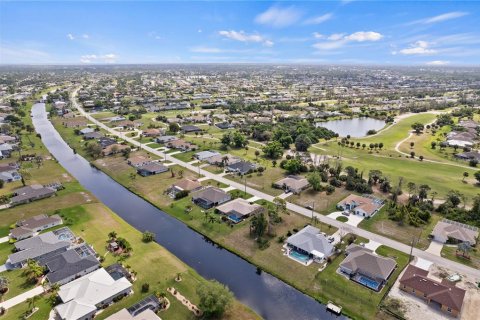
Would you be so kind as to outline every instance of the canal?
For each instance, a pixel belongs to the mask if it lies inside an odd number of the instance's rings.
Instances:
[[[141,231],[149,230],[155,233],[157,242],[194,269],[205,278],[218,280],[228,286],[239,300],[250,307],[265,319],[328,319],[341,318],[326,312],[325,306],[271,275],[264,272],[258,272],[255,266],[226,250],[222,249],[208,241],[200,234],[189,228],[184,224],[132,193],[99,170],[92,167],[89,162],[79,155],[74,153],[62,138],[47,118],[47,114],[44,103],[38,103],[33,106],[32,113],[34,127],[41,136],[43,142],[51,153],[67,171],[75,177],[80,183],[113,211],[137,229]]]

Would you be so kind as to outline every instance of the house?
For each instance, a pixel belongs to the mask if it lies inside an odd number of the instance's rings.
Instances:
[[[112,303],[115,298],[122,296],[130,295],[132,286],[130,282],[124,277],[115,280],[103,267],[84,276],[66,284],[60,287],[58,294],[62,304],[56,306],[54,309],[59,318],[63,320],[92,319],[98,310]]]
[[[223,130],[233,128],[233,125],[227,122],[219,122],[214,125]]]
[[[434,240],[443,243],[461,243],[463,242],[468,243],[473,246],[476,244],[479,233],[478,228],[468,225],[446,219],[443,219],[437,223],[432,232],[432,236]]]
[[[224,203],[231,200],[231,195],[220,189],[213,187],[208,187],[204,189],[196,192],[192,194],[192,201],[196,204],[205,209],[209,209],[216,206]]]
[[[290,175],[274,183],[274,187],[285,190],[285,192],[292,192],[297,194],[306,189],[310,186],[307,179],[301,176]]]
[[[89,127],[82,129],[78,132],[82,135],[83,135],[95,132],[96,131],[92,128]]]
[[[456,158],[464,160],[469,160],[474,159],[480,162],[480,152],[476,151],[469,151],[467,152],[466,152],[455,154],[454,155]]]
[[[39,261],[40,265],[45,266],[48,272],[46,278],[50,284],[55,284],[62,285],[81,277],[100,268],[100,264],[98,260],[95,256],[95,253],[91,247],[83,243],[82,245],[68,250],[53,257]]]
[[[160,163],[156,162],[149,162],[149,163],[141,165],[136,167],[137,169],[137,173],[144,177],[147,176],[153,175],[165,172],[166,172],[170,169],[168,167]]]
[[[13,150],[13,146],[11,144],[7,143],[2,143],[4,144],[0,144],[0,158],[8,158],[10,157]]]
[[[181,131],[184,133],[201,132],[202,130],[202,129],[196,126],[192,125],[186,125],[181,127]]]
[[[184,178],[184,179],[178,181],[171,185],[169,189],[168,188],[168,193],[170,197],[175,198],[176,194],[179,192],[183,191],[194,192],[200,190],[202,187],[201,183],[196,180],[193,180]]]
[[[167,147],[169,148],[178,149],[182,151],[188,151],[192,150],[193,151],[197,149],[197,146],[188,142],[187,142],[182,139],[176,139],[178,140],[174,140],[167,143]]]
[[[237,223],[251,216],[259,213],[265,210],[263,207],[257,204],[250,204],[246,199],[238,198],[220,205],[216,208],[216,212],[225,215],[229,219],[235,223]]]
[[[128,158],[127,163],[132,166],[135,167],[143,166],[144,165],[148,164],[153,161],[152,160],[142,155],[137,155],[139,156],[132,156]]]
[[[9,182],[17,181],[21,180],[21,176],[18,171],[18,166],[16,165],[10,164],[4,165],[6,164],[0,164],[0,180],[4,180],[3,181],[8,183]]]
[[[226,171],[229,172],[238,173],[239,175],[243,175],[248,174],[256,170],[257,166],[254,164],[250,162],[246,161],[238,161],[240,162],[235,162],[231,164],[230,164],[226,167]]]
[[[313,261],[319,262],[325,260],[334,253],[334,247],[328,240],[325,235],[321,233],[319,229],[312,226],[308,225],[287,239],[285,247],[287,250],[287,255],[293,259],[307,265]]]
[[[129,309],[125,308],[114,314],[106,318],[105,320],[162,320],[155,314],[161,309],[161,304],[158,298],[153,295],[150,295],[128,308]]]
[[[428,278],[428,271],[412,265],[408,265],[403,275],[399,281],[400,289],[422,299],[426,300],[428,305],[436,305],[444,312],[449,314],[455,318],[460,315],[466,291],[455,286],[455,284],[445,279],[440,282],[430,278]]]
[[[176,140],[180,139],[179,138],[175,136],[170,136],[169,135],[165,136],[157,137],[155,140],[155,142],[162,144],[170,142]]]
[[[10,237],[16,240],[22,240],[33,236],[39,232],[62,224],[63,222],[62,218],[58,215],[49,216],[45,214],[40,214],[42,215],[37,215],[31,218],[19,221],[16,225],[17,227],[12,229],[10,232]]]
[[[109,137],[102,137],[98,139],[98,143],[99,143],[102,149],[104,149],[111,145],[115,144],[118,142],[114,139]]]
[[[99,139],[103,137],[103,134],[99,132],[95,131],[93,132],[84,134],[83,136],[84,140],[90,140]]]
[[[9,255],[7,261],[7,265],[9,265],[13,268],[18,268],[22,267],[31,259],[36,260],[45,259],[49,257],[52,257],[67,250],[75,240],[75,235],[66,227],[60,229],[41,234],[37,236],[19,241],[14,244],[16,252]]]
[[[194,154],[193,157],[198,160],[201,161],[203,161],[211,157],[221,154],[215,151],[201,151],[199,152]]]
[[[356,245],[350,245],[347,251],[347,256],[341,263],[339,267],[341,272],[349,276],[350,280],[354,281],[375,291],[380,291],[383,286],[393,273],[397,265],[394,259],[379,256],[375,254],[370,250]]]
[[[219,154],[206,159],[206,160],[209,164],[214,165],[220,166],[229,165],[242,161],[242,159],[238,157],[228,154]]]
[[[33,184],[35,185],[26,186],[18,189],[14,191],[14,195],[11,199],[11,205],[17,205],[22,204],[41,199],[54,196],[56,192],[56,190],[52,188],[43,186],[38,184]]]
[[[111,155],[116,154],[122,151],[130,148],[128,145],[125,145],[116,143],[114,144],[109,145],[102,150],[102,152],[103,156],[107,156]]]
[[[382,205],[382,201],[374,198],[368,198],[352,194],[347,197],[337,204],[337,208],[341,210],[350,211],[355,214],[366,217],[371,217],[377,212],[378,212]]]
[[[143,130],[142,135],[146,137],[157,137],[163,134],[164,132],[165,131],[157,128],[152,128],[150,129]]]

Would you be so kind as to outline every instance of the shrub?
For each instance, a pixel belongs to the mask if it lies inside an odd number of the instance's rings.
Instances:
[[[188,196],[189,192],[188,190],[182,190],[178,192],[175,195],[175,200],[178,200],[187,196]]]
[[[148,283],[144,283],[143,285],[142,283],[142,287],[141,289],[143,293],[145,293],[149,291],[149,285]]]

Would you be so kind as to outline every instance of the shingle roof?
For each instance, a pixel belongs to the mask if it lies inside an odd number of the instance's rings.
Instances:
[[[463,242],[467,242],[467,241],[471,244],[475,243],[479,233],[477,227],[470,226],[445,219],[438,222],[432,232],[433,236],[438,235],[445,238],[450,237],[448,238],[453,238],[459,240]]]
[[[220,189],[213,187],[208,187],[204,189],[194,193],[191,198],[198,199],[204,199],[211,202],[216,203],[223,200],[227,197],[231,196],[224,191]]]
[[[339,266],[344,267],[350,270],[354,273],[358,273],[384,280],[388,279],[388,278],[396,266],[396,262],[392,259],[378,256],[366,250],[358,250],[350,253]]]
[[[313,251],[317,251],[326,255],[328,255],[332,252],[333,248],[332,244],[328,242],[325,236],[321,235],[319,229],[312,226],[307,226],[301,230],[287,239],[287,243],[292,245],[305,251],[310,253]]]
[[[240,198],[238,198],[221,205],[217,207],[217,210],[224,214],[229,214],[234,213],[238,216],[244,216],[249,215],[254,212],[262,208],[260,205],[256,204],[250,204],[247,200]]]
[[[21,237],[23,235],[28,234],[44,226],[49,225],[53,223],[61,223],[62,219],[59,215],[54,215],[50,216],[44,214],[38,215],[28,219],[17,222],[18,227],[11,230],[11,235],[15,238]]]

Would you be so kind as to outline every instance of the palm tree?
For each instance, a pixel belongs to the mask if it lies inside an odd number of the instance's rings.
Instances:
[[[209,215],[208,220],[209,223],[213,223],[217,221],[216,220],[215,216],[211,215]]]
[[[115,231],[111,231],[108,235],[108,236],[111,240],[116,239],[117,235],[117,232]]]
[[[462,182],[466,181],[465,180],[465,177],[466,179],[469,175],[469,172],[463,172],[463,177]]]
[[[39,298],[39,296],[35,295],[37,296],[32,296],[32,297],[27,299],[26,302],[28,303],[29,309],[31,312],[34,308],[35,310],[35,305]]]

